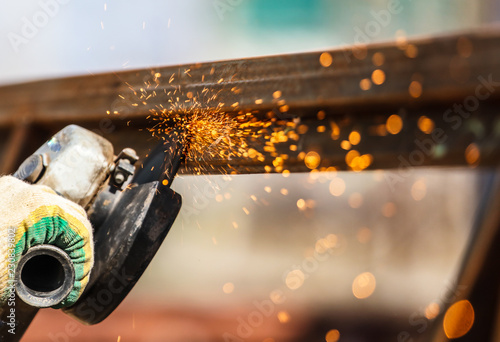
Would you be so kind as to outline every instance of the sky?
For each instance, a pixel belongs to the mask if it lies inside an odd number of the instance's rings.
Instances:
[[[432,1],[424,0],[417,2],[409,0],[344,1],[338,0],[195,0],[173,1],[145,0],[141,2],[104,0],[91,0],[83,2],[72,0],[28,0],[20,2],[1,2],[0,10],[0,84],[18,83],[25,81],[73,75],[79,75],[135,68],[142,68],[305,51],[312,51],[352,44],[359,41],[375,42],[394,39],[396,34],[425,35],[474,28],[485,22],[491,22],[492,5],[477,1],[457,0]]]

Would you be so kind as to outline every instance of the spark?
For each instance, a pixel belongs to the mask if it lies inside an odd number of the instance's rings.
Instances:
[[[170,138],[177,139],[184,148],[184,171],[193,174],[207,174],[215,171],[230,174],[237,173],[233,165],[246,165],[238,162],[244,160],[258,162],[266,173],[277,172],[286,177],[290,177],[290,162],[302,161],[311,171],[326,171],[329,161],[322,158],[321,151],[303,151],[301,139],[305,135],[315,131],[331,135],[331,140],[338,140],[341,148],[348,152],[361,141],[361,131],[351,131],[347,140],[341,140],[341,127],[345,126],[342,122],[326,121],[326,112],[320,109],[317,113],[318,120],[325,120],[323,124],[316,126],[310,126],[298,117],[288,114],[283,118],[283,113],[287,113],[292,109],[286,102],[281,90],[275,88],[260,98],[254,99],[255,104],[263,104],[266,99],[271,100],[274,108],[266,112],[258,110],[245,110],[245,97],[239,97],[244,91],[243,87],[229,85],[236,75],[223,75],[212,66],[209,72],[197,77],[201,79],[186,82],[187,78],[197,78],[191,74],[191,70],[196,70],[197,66],[189,68],[181,68],[170,74],[151,69],[150,75],[139,85],[126,84],[130,93],[118,95],[120,98],[139,110],[143,109],[150,123],[147,129],[153,137],[163,140]],[[372,164],[373,156],[355,151],[346,156],[346,164],[351,170],[362,171]],[[394,115],[383,128],[387,126],[390,133],[396,134],[403,126],[393,122]],[[340,196],[344,190],[342,185],[334,186],[333,196]],[[232,99],[224,104],[222,97]],[[266,192],[271,193],[271,187],[265,187]],[[108,113],[119,114],[116,110]],[[229,97],[225,96],[227,92],[231,93]]]
[[[136,107],[147,106],[148,118],[152,124],[148,129],[152,136],[163,139],[168,135],[177,137],[185,147],[185,158],[194,174],[200,174],[207,170],[211,160],[227,160],[229,169],[231,169],[229,162],[234,158],[248,158],[261,162],[268,160],[276,172],[286,171],[286,177],[290,172],[283,167],[289,156],[285,154],[279,155],[276,151],[275,144],[299,140],[300,136],[295,127],[301,120],[289,121],[276,118],[273,114],[264,119],[252,112],[238,110],[240,103],[239,101],[226,105],[219,100],[221,92],[227,91],[224,87],[215,89],[205,87],[201,90],[185,90],[180,79],[186,77],[192,77],[188,68],[164,77],[159,72],[151,71],[151,77],[139,88],[128,85],[132,93],[127,96],[120,95],[121,99],[131,100],[131,106]],[[282,98],[278,104],[279,111],[288,111],[288,106]],[[158,94],[156,90],[159,85],[163,86],[162,99],[158,101]],[[234,86],[230,91],[236,95],[241,94],[242,89]],[[156,98],[155,102],[160,102],[152,108],[148,103],[152,98]],[[271,95],[275,98],[281,96],[281,91],[274,91]],[[222,85],[225,79],[219,76],[217,83]],[[211,68],[210,75],[215,75],[215,68]],[[225,112],[226,107],[231,108],[230,113]],[[254,145],[259,151],[249,147]],[[168,80],[168,84],[163,84]]]

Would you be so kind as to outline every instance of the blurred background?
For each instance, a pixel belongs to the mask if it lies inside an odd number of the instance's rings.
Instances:
[[[418,168],[394,186],[388,181],[391,172],[373,171],[360,173],[334,172],[282,175],[203,176],[179,176],[172,187],[183,196],[183,209],[153,262],[132,292],[113,315],[97,326],[84,327],[54,309],[40,312],[27,333],[24,341],[232,341],[396,341],[401,332],[416,338],[425,332],[452,292],[461,291],[454,280],[469,235],[479,196],[477,172],[473,169]],[[500,18],[500,2],[491,0],[398,1],[400,10],[387,19],[377,15],[395,2],[387,0],[356,1],[326,0],[204,0],[123,2],[115,1],[28,0],[21,2],[3,2],[0,6],[0,85],[49,78],[198,62],[307,51],[318,51],[352,44],[394,40],[401,36],[425,36],[472,29],[491,24]],[[380,30],[367,35],[366,24],[378,20]]]

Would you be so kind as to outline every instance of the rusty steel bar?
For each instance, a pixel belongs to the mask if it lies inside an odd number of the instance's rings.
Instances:
[[[249,111],[259,118],[271,114],[283,125],[295,119],[308,128],[297,141],[275,144],[276,152],[258,161],[241,156],[232,158],[212,158],[187,162],[183,173],[236,173],[273,172],[285,169],[292,171],[309,171],[304,162],[304,153],[317,152],[321,158],[318,168],[336,167],[340,169],[351,169],[346,160],[348,150],[340,146],[354,129],[362,134],[361,142],[352,148],[373,158],[369,168],[402,168],[426,165],[468,165],[497,165],[499,140],[498,105],[500,94],[497,90],[500,80],[500,31],[484,30],[448,36],[352,47],[336,50],[167,67],[57,79],[0,87],[0,127],[12,127],[21,117],[32,126],[43,126],[46,130],[69,123],[76,123],[98,130],[117,145],[128,144],[132,130],[143,129],[152,124],[143,118],[152,110],[166,104],[171,97],[166,92],[179,89],[177,96],[181,102],[191,94],[201,94],[206,87],[210,94],[218,94],[217,101],[209,101],[200,96],[199,103],[203,110],[213,110],[220,105],[223,112],[233,116]],[[398,114],[403,120],[403,128],[396,134],[384,133],[382,128],[391,114]],[[418,120],[423,116],[430,118],[435,125],[434,134],[422,132]],[[262,153],[264,141],[250,140],[248,146]],[[155,95],[143,102],[138,96],[142,88]],[[277,170],[273,162],[281,153],[288,156]],[[155,142],[137,142],[139,150],[147,151]],[[340,133],[333,139],[335,125],[339,127]],[[320,119],[317,114],[320,110],[326,114]],[[134,129],[125,127],[130,120]],[[296,151],[290,150],[290,145],[296,145]]]

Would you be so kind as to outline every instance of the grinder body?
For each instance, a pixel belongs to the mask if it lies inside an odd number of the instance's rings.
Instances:
[[[158,249],[173,223],[181,207],[181,196],[169,188],[179,166],[183,148],[174,140],[165,140],[154,150],[137,170],[134,165],[138,158],[132,149],[125,149],[115,157],[111,142],[79,126],[71,125],[66,127],[49,140],[22,164],[14,176],[29,182],[48,186],[59,194],[85,208],[93,228],[94,242],[94,264],[87,287],[77,302],[71,307],[62,309],[69,315],[86,324],[95,324],[106,318],[121,302],[139,279]],[[49,298],[51,294],[34,292],[22,284],[21,270],[16,273],[18,299],[20,312],[17,318],[18,333],[15,338],[5,334],[0,325],[0,339],[15,341],[20,338],[39,308],[58,304],[39,299]],[[44,253],[44,246],[38,246],[38,250],[23,255],[19,264],[26,258]],[[72,281],[71,272],[65,272],[62,287]],[[53,246],[46,246],[50,253],[54,253]]]

